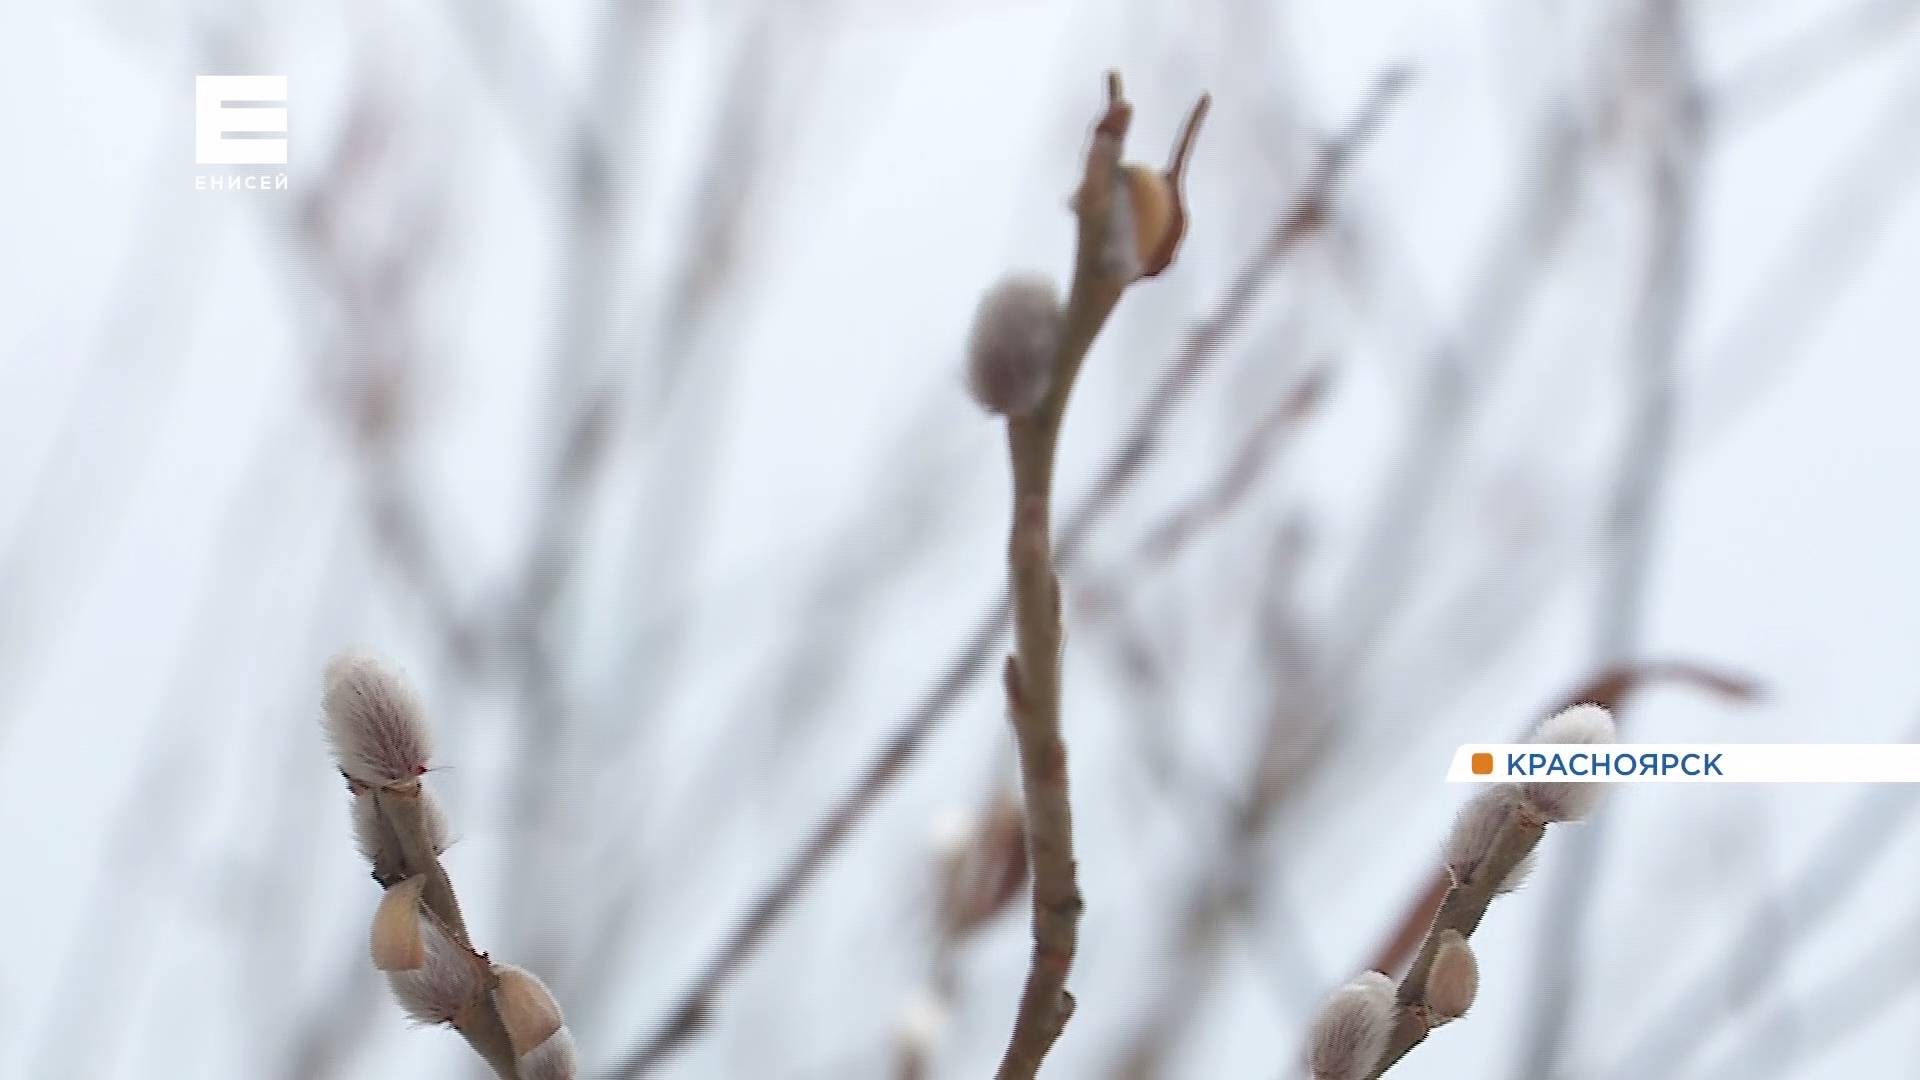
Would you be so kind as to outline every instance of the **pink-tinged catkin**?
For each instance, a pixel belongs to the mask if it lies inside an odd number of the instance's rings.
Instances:
[[[351,653],[334,658],[325,671],[323,701],[325,728],[338,766],[350,779],[371,787],[392,787],[412,781],[426,772],[431,756],[431,737],[418,701],[402,678],[368,655]]]
[[[1529,781],[1517,785],[1520,802],[1532,814],[1545,822],[1570,822],[1582,820],[1591,812],[1606,789],[1604,784]],[[1550,744],[1609,745],[1617,741],[1616,723],[1608,710],[1598,704],[1580,704],[1564,710],[1542,723],[1531,740],[1536,743]]]
[[[1442,931],[1426,981],[1424,999],[1435,1022],[1443,1023],[1463,1017],[1476,999],[1479,977],[1477,961],[1468,942],[1456,929]]]
[[[978,305],[967,343],[967,383],[975,402],[990,412],[1015,418],[1034,411],[1050,390],[1063,327],[1063,316],[1054,282],[1040,274],[1015,274],[1002,279],[984,294]]]
[[[1307,1062],[1314,1080],[1365,1080],[1384,1053],[1392,1031],[1395,996],[1394,984],[1383,974],[1369,970],[1335,991],[1323,1006],[1311,1029]]]
[[[972,934],[1014,905],[1028,876],[1024,809],[1012,791],[999,792],[979,816],[943,845],[939,858],[936,909],[943,935],[956,940]]]
[[[1502,895],[1514,892],[1524,885],[1538,864],[1539,849],[1535,848],[1521,858],[1507,874],[1504,879],[1494,890],[1494,895]]]
[[[453,940],[434,918],[416,906],[419,931],[423,946],[423,962],[415,969],[388,972],[389,985],[401,1008],[416,1022],[430,1025],[445,1024],[474,1003],[484,1001],[487,992],[486,965],[480,958],[470,953]]]
[[[1446,865],[1455,886],[1470,886],[1476,881],[1480,870],[1492,852],[1515,807],[1515,793],[1509,786],[1484,788],[1462,805],[1456,815],[1445,849]]]

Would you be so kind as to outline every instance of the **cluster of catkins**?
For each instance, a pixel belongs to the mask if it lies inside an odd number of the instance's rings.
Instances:
[[[1313,1080],[1366,1080],[1379,1075],[1395,1030],[1405,1015],[1421,1033],[1464,1016],[1476,997],[1479,983],[1478,963],[1465,935],[1459,929],[1436,926],[1421,953],[1432,956],[1423,973],[1418,963],[1399,988],[1383,973],[1369,970],[1335,991],[1322,1007],[1309,1036],[1308,1063]],[[1514,891],[1530,872],[1540,831],[1549,824],[1579,821],[1589,814],[1605,789],[1601,783],[1529,782],[1490,786],[1466,802],[1457,815],[1444,852],[1452,890],[1476,889],[1486,892],[1484,899]],[[1600,705],[1584,704],[1569,708],[1543,722],[1531,739],[1540,744],[1611,744],[1617,732],[1611,714]]]
[[[505,1076],[509,1066],[523,1080],[571,1080],[577,1074],[574,1040],[550,991],[536,976],[515,965],[496,963],[473,948],[439,857],[449,844],[447,821],[424,777],[431,757],[431,736],[419,702],[402,678],[370,657],[350,653],[333,660],[325,671],[323,700],[324,724],[333,755],[352,795],[352,823],[357,844],[385,892],[374,915],[370,935],[371,956],[405,1013],[420,1024],[453,1026]]]

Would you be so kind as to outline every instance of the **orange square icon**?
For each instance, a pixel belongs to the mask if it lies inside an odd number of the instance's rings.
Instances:
[[[1471,755],[1471,770],[1473,774],[1483,776],[1492,774],[1494,765],[1492,753],[1480,752]]]

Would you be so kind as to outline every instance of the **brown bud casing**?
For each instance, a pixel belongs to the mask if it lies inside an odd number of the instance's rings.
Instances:
[[[386,890],[376,911],[371,928],[370,952],[376,969],[386,972],[411,971],[422,968],[426,959],[426,949],[420,926],[419,902],[426,880],[425,875],[415,875]]]
[[[498,985],[494,992],[495,1000],[515,1054],[524,1055],[540,1046],[564,1026],[564,1021],[557,1003],[544,983],[531,973],[515,965],[496,963],[493,969]]]
[[[1121,180],[1127,190],[1122,204],[1130,206],[1139,278],[1156,277],[1171,265],[1185,234],[1187,223],[1184,189],[1186,170],[1197,133],[1210,108],[1210,95],[1202,95],[1187,118],[1164,170],[1158,171],[1135,164],[1122,165]]]

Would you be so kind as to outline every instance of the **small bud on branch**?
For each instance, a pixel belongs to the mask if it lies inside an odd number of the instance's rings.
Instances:
[[[1016,274],[1004,278],[982,295],[967,343],[967,387],[978,405],[990,412],[1011,417],[1025,415],[1036,409],[1051,387],[1064,318],[1054,283],[1039,274]]]
[[[382,972],[412,971],[423,967],[426,961],[425,936],[421,929],[419,903],[426,880],[425,875],[415,875],[387,889],[377,909],[372,923],[370,950],[375,967]]]
[[[1477,996],[1479,977],[1477,961],[1467,940],[1456,930],[1449,928],[1442,933],[1428,977],[1425,990],[1426,1004],[1435,1023],[1446,1023],[1465,1015]]]

